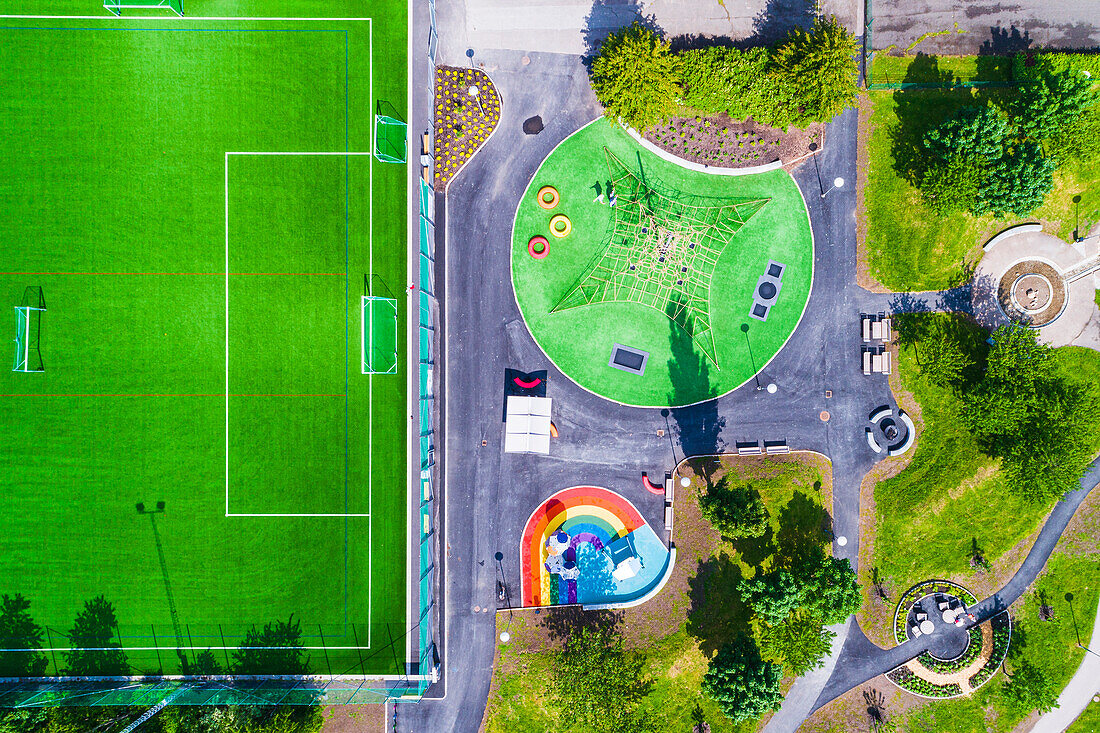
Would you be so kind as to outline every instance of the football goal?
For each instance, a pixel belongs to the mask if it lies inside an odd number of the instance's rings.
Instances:
[[[405,163],[407,159],[407,124],[393,117],[382,114],[376,114],[375,121],[375,138],[374,151],[375,155],[380,161],[388,163]]]
[[[362,303],[362,374],[397,374],[397,299],[375,296],[363,296]]]
[[[123,10],[136,9],[153,9],[166,8],[171,10],[179,16],[183,16],[183,0],[104,0],[104,8],[116,16],[121,16]]]
[[[16,346],[13,366],[12,370],[16,372],[40,372],[44,371],[40,348],[40,334],[41,314],[45,311],[45,307],[27,306],[15,306],[17,329],[15,341]]]

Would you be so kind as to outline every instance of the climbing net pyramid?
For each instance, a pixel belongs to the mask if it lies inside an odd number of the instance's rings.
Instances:
[[[748,219],[771,199],[730,199],[722,202],[698,197],[665,195],[656,190],[608,150],[604,148],[611,179],[611,196],[614,221],[610,240],[551,312],[603,302],[635,302],[658,309],[686,331],[704,354],[718,367],[713,336],[710,309],[710,283],[719,257]]]

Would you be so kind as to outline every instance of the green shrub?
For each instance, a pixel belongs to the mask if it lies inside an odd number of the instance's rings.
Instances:
[[[1025,52],[1018,52],[1013,59],[1013,70],[1012,77],[1014,81],[1028,81],[1037,79],[1043,71],[1054,72],[1061,72],[1070,69],[1081,71],[1087,71],[1096,82],[1100,82],[1100,53],[1072,53],[1052,52],[1033,54]]]
[[[669,44],[653,31],[636,23],[611,35],[602,43],[598,54],[592,63],[590,78],[592,87],[607,116],[614,120],[619,119],[639,131],[644,131],[658,121],[670,115],[680,94],[680,58],[671,51]]]

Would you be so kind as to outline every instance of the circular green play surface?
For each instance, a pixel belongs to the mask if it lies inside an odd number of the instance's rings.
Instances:
[[[542,163],[521,199],[514,221],[512,243],[512,277],[519,308],[536,342],[563,373],[591,392],[621,403],[640,406],[683,406],[725,394],[752,378],[780,349],[798,324],[807,302],[812,281],[813,240],[805,204],[793,179],[783,169],[742,176],[713,175],[676,166],[643,148],[623,130],[601,119],[579,130],[560,144]],[[610,366],[615,344],[648,354],[642,374]],[[551,210],[539,205],[538,191],[545,186],[554,186],[561,198]],[[549,251],[540,259],[533,256],[528,246],[535,235],[550,239]],[[558,215],[569,218],[569,234],[556,236],[550,222]],[[759,282],[773,262],[782,265],[779,279]],[[765,321],[750,315],[758,301],[770,305]]]

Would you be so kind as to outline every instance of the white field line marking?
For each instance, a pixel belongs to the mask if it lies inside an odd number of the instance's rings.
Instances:
[[[225,186],[225,259],[226,323],[226,407],[225,438],[226,462],[225,475],[226,517],[298,517],[302,518],[315,517],[319,518],[330,517],[363,517],[370,518],[370,505],[366,513],[230,513],[229,478],[229,437],[230,433],[229,404],[229,231],[229,176],[228,163],[230,156],[371,156],[371,152],[357,152],[307,151],[303,152],[281,151],[228,151],[224,154]]]
[[[373,374],[368,377],[368,513],[373,513]],[[373,517],[368,519],[368,606],[367,645],[369,649],[372,645],[373,567]],[[373,155],[369,157],[368,228],[369,271],[372,278],[374,274],[373,257],[373,195],[375,183],[373,176]],[[368,26],[368,44],[370,51],[370,60],[368,76],[368,113],[372,122],[374,118],[375,104],[373,90],[373,20]],[[374,146],[375,122],[371,123],[369,136],[372,152]],[[412,579],[408,577],[406,592]],[[411,612],[407,606],[406,613]]]

